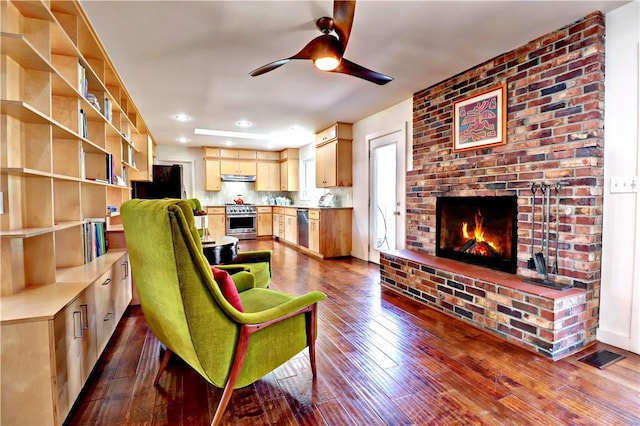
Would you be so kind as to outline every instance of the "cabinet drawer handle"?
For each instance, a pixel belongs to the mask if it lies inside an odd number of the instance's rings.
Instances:
[[[84,331],[83,324],[82,311],[74,311],[73,314],[74,337],[75,338],[83,338]]]
[[[110,279],[112,278],[108,278],[101,284],[104,286],[110,284],[112,280]]]
[[[126,261],[122,263],[124,275],[122,278],[124,281],[129,275],[128,266],[128,262]]]
[[[82,325],[83,329],[88,329],[88,305],[86,304],[82,304],[80,305],[81,311],[81,315],[83,324]]]
[[[114,313],[110,312],[104,317],[103,321],[105,322],[110,321],[113,316],[113,314]]]

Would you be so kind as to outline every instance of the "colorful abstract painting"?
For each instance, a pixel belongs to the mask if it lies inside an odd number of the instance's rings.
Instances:
[[[506,125],[505,108],[506,103],[505,96],[505,85],[501,85],[473,95],[454,102],[454,151],[460,151],[502,145],[506,143],[505,130]]]

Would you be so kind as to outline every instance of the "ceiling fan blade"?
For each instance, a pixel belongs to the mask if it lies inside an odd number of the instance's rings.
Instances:
[[[341,58],[342,53],[339,49],[339,45],[338,41],[333,35],[323,34],[313,39],[299,52],[289,59],[316,59],[323,56],[329,52],[333,53]]]
[[[278,60],[262,66],[256,69],[251,72],[250,73],[251,76],[258,76],[273,70],[289,62],[291,60],[288,58],[284,59]]]
[[[340,63],[336,69],[331,72],[335,72],[342,73],[346,74],[361,78],[379,85],[383,85],[389,82],[394,80],[392,77],[373,71],[347,60],[343,57]]]
[[[301,59],[313,59],[321,56],[328,51],[334,51],[340,48],[340,45],[337,39],[333,36],[326,34],[324,34],[313,39],[297,53],[289,58],[278,60],[262,66],[249,73],[252,76],[258,76],[273,70],[287,63],[292,60]],[[341,56],[341,52],[336,51],[337,56]]]
[[[334,30],[338,34],[342,47],[343,53],[346,49],[352,26],[354,17],[356,2],[355,0],[343,1],[345,0],[334,0],[334,8],[333,12]]]

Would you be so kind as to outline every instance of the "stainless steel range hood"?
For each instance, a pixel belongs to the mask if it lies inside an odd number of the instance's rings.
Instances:
[[[257,176],[253,175],[238,175],[222,174],[221,177],[222,181],[237,182],[255,182]]]

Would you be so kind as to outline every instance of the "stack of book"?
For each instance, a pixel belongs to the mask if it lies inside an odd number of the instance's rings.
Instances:
[[[87,219],[83,226],[84,263],[87,263],[104,254],[107,252],[106,233],[106,220],[103,218],[90,218],[92,219]]]

